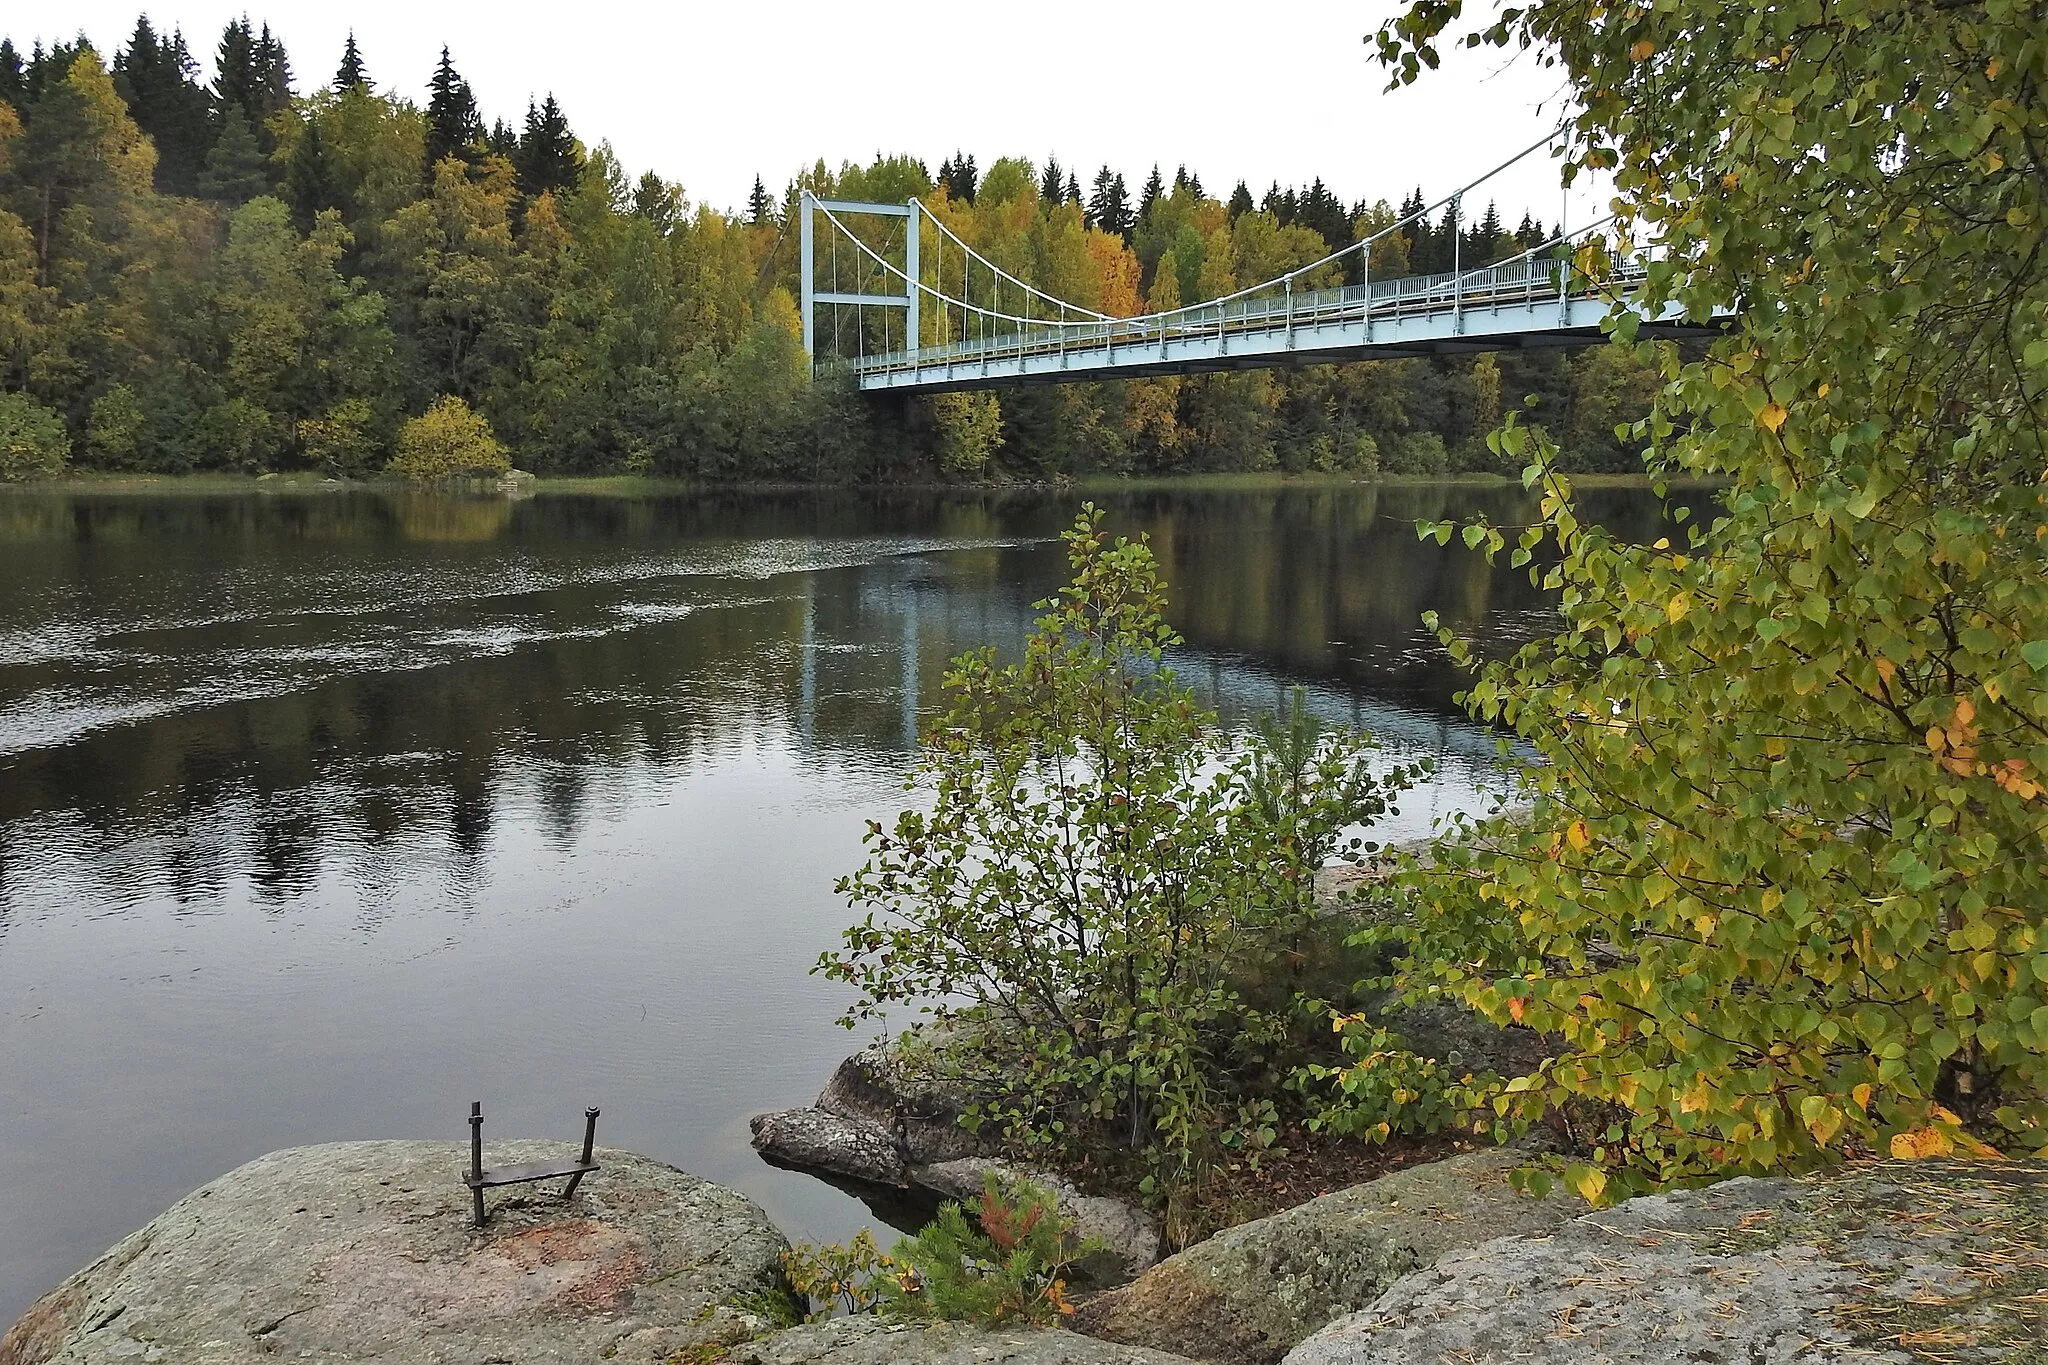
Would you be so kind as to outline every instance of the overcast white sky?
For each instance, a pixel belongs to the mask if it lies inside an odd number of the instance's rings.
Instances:
[[[1000,5],[914,0],[630,3],[456,3],[146,0],[159,31],[180,27],[207,71],[223,23],[244,10],[284,38],[301,91],[331,80],[347,32],[354,29],[374,82],[420,101],[442,44],[475,90],[486,119],[520,120],[529,99],[553,92],[585,143],[609,140],[630,174],[652,168],[697,200],[728,208],[741,204],[757,170],[777,191],[798,168],[821,156],[830,164],[904,150],[935,165],[958,146],[985,166],[998,155],[1055,156],[1086,180],[1105,161],[1125,173],[1134,195],[1152,164],[1187,164],[1219,198],[1242,176],[1255,190],[1322,177],[1341,198],[1400,197],[1419,182],[1432,200],[1523,148],[1560,118],[1560,82],[1528,56],[1458,52],[1419,86],[1389,95],[1362,39],[1392,6],[1331,0],[1160,4],[1062,0]],[[127,39],[138,0],[13,0],[0,8],[0,28],[21,46],[83,32],[108,53]],[[1497,195],[1511,224],[1525,207],[1554,224],[1562,203],[1553,167],[1532,157]],[[1596,212],[1591,191],[1573,193],[1573,221]]]

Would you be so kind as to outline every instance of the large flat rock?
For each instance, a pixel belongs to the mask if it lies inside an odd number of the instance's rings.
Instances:
[[[932,1324],[896,1323],[862,1315],[789,1329],[734,1348],[725,1360],[731,1365],[1191,1365],[1184,1358],[1153,1350],[1095,1340],[1058,1329],[981,1327],[952,1323]]]
[[[624,1151],[600,1150],[601,1168],[565,1203],[557,1181],[492,1191],[488,1227],[470,1227],[470,1195],[460,1180],[468,1146],[449,1142],[359,1142],[288,1149],[256,1159],[192,1193],[34,1304],[0,1342],[0,1365],[231,1364],[288,1359],[418,1365],[616,1361],[621,1365],[657,1365],[688,1346],[742,1336],[761,1325],[728,1304],[774,1277],[785,1241],[750,1199],[662,1163]],[[516,1141],[490,1144],[492,1165],[569,1156],[567,1143]]]
[[[1902,1365],[1927,1359],[1966,1365],[2048,1360],[2048,1167],[2039,1162],[1910,1164],[1886,1162],[1810,1179],[1732,1180],[1700,1190],[1647,1196],[1579,1217],[1546,1237],[1513,1236],[1458,1252],[1400,1280],[1367,1309],[1326,1327],[1286,1356],[1286,1365],[1399,1365],[1452,1360],[1467,1365],[1724,1365]]]
[[[1130,1285],[1099,1297],[1082,1309],[1080,1328],[1093,1334],[1219,1362],[1272,1362],[1326,1323],[1369,1304],[1397,1280],[1447,1252],[1508,1234],[1549,1231],[1585,1208],[1583,1204],[1558,1194],[1539,1201],[1515,1193],[1506,1175],[1531,1154],[1510,1149],[1489,1149],[1409,1168],[1219,1233],[1153,1266]]]

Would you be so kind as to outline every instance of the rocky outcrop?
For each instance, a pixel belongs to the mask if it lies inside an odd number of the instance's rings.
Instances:
[[[1960,1363],[2048,1359],[2048,1167],[2038,1163],[1886,1163],[1814,1178],[1728,1181],[1705,1189],[1647,1196],[1577,1218],[1544,1237],[1512,1236],[1457,1252],[1395,1284],[1366,1309],[1326,1327],[1286,1356],[1286,1365],[1403,1365],[1420,1360],[1537,1365],[1625,1362],[1690,1365],[1735,1361],[1843,1365],[1935,1359]]]
[[[1162,1230],[1152,1215],[1116,1199],[1086,1195],[1056,1175],[1014,1166],[985,1153],[979,1140],[959,1124],[968,1100],[932,1062],[933,1042],[917,1034],[906,1039],[875,1043],[842,1062],[813,1107],[756,1115],[750,1122],[755,1148],[775,1162],[867,1184],[917,1190],[935,1199],[967,1200],[979,1196],[991,1171],[1004,1181],[1027,1179],[1053,1193],[1082,1236],[1100,1243],[1109,1255],[1086,1262],[1086,1277],[1093,1283],[1122,1283],[1159,1260]]]
[[[470,1196],[460,1177],[468,1147],[449,1142],[360,1142],[289,1149],[259,1158],[198,1189],[37,1302],[0,1340],[0,1365],[235,1364],[282,1359],[373,1360],[389,1365],[492,1361],[657,1364],[693,1346],[744,1339],[769,1325],[734,1305],[777,1279],[784,1240],[750,1199],[659,1162],[623,1151],[601,1150],[601,1168],[565,1203],[555,1183],[494,1191],[488,1227],[470,1227]],[[561,1157],[572,1149],[551,1142],[500,1142],[490,1146],[493,1164]]]
[[[1564,1223],[1585,1206],[1560,1194],[1540,1201],[1517,1194],[1507,1184],[1507,1174],[1531,1155],[1523,1150],[1489,1149],[1403,1170],[1225,1231],[1168,1258],[1123,1288],[1101,1296],[1082,1309],[1076,1326],[1094,1335],[1220,1362],[1272,1362],[1325,1324],[1370,1304],[1399,1278],[1442,1255],[1508,1234],[1543,1233]]]
[[[983,1328],[957,1324],[907,1324],[861,1316],[788,1329],[735,1348],[724,1358],[731,1365],[1190,1365],[1184,1358],[1148,1349],[1100,1341],[1057,1329]]]
[[[980,1142],[959,1124],[968,1098],[942,1078],[930,1059],[930,1045],[915,1037],[874,1043],[842,1062],[812,1107],[757,1115],[750,1122],[754,1146],[769,1160],[878,1185],[908,1185],[910,1168],[980,1154]]]

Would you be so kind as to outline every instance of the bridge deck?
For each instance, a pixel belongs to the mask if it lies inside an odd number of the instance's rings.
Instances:
[[[1242,299],[1185,311],[1166,320],[1144,318],[1040,328],[863,358],[846,363],[863,392],[930,392],[1102,378],[1126,378],[1525,347],[1586,345],[1599,341],[1617,289],[1626,290],[1641,278],[1640,268],[1603,281],[1600,294],[1576,278],[1570,288],[1559,262],[1519,260],[1484,271],[1403,278],[1335,289]],[[1645,335],[1681,334],[1705,330],[1672,310],[1644,322]]]

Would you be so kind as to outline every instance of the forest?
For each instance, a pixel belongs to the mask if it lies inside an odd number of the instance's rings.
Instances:
[[[1106,475],[1275,470],[1410,474],[1506,470],[1484,439],[1508,409],[1523,407],[1583,471],[1641,468],[1622,426],[1646,413],[1656,378],[1626,347],[1405,360],[873,402],[826,378],[813,383],[800,342],[797,233],[790,227],[799,192],[899,203],[912,196],[983,255],[1047,292],[1117,316],[1202,301],[1313,261],[1423,207],[1424,190],[1348,204],[1324,183],[1213,196],[1188,168],[1131,179],[1104,166],[1088,182],[1056,161],[947,155],[934,172],[911,155],[799,171],[778,195],[761,178],[738,213],[697,202],[654,171],[631,177],[604,142],[583,143],[551,94],[513,123],[485,114],[445,48],[424,103],[378,85],[352,36],[330,81],[306,91],[277,35],[242,18],[219,35],[209,84],[182,33],[159,34],[145,17],[109,61],[86,37],[27,52],[0,40],[0,480],[83,470],[148,473],[309,471],[354,479],[387,471],[409,422],[471,422],[501,459],[543,476],[638,474],[716,482],[1004,482]],[[1372,248],[1375,279],[1445,269],[1510,256],[1545,239],[1540,220],[1481,214],[1421,221]]]

